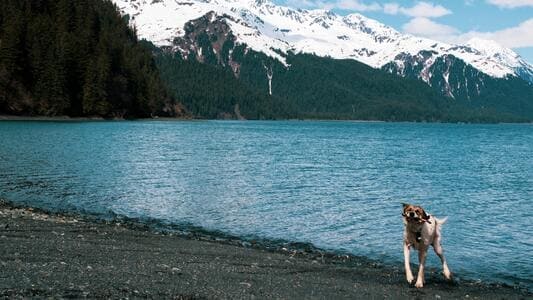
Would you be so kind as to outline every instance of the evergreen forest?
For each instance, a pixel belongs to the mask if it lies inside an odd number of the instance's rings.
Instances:
[[[174,103],[161,79],[150,50],[138,41],[135,30],[129,27],[110,1],[98,0],[1,0],[0,5],[0,113],[16,115],[31,115],[49,116],[66,115],[74,117],[89,116],[99,116],[109,118],[134,118],[156,116],[173,116],[181,113],[181,105]]]
[[[128,16],[121,16],[116,6],[108,0],[1,0],[0,5],[0,115],[93,117],[116,118],[178,117],[212,119],[346,119],[400,121],[459,122],[520,122],[533,120],[533,105],[527,95],[533,93],[533,87],[521,82],[510,81],[504,83],[486,78],[488,99],[467,99],[446,97],[414,77],[404,78],[365,65],[354,60],[339,60],[307,54],[285,54],[286,65],[275,59],[236,43],[230,32],[220,30],[206,33],[206,22],[195,22],[205,27],[186,27],[186,32],[195,38],[188,41],[196,48],[201,48],[202,57],[196,57],[191,52],[187,59],[170,48],[159,48],[147,41],[139,40],[135,29],[128,25]],[[222,44],[220,52],[213,48],[216,43]]]

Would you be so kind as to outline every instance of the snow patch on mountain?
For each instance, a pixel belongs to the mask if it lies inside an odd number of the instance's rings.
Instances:
[[[130,16],[131,23],[136,27],[140,37],[151,41],[158,46],[173,46],[174,38],[184,36],[184,24],[213,11],[216,16],[222,16],[231,28],[239,43],[245,44],[252,49],[278,59],[286,65],[285,58],[277,51],[314,54],[319,56],[340,59],[354,59],[375,68],[379,68],[393,61],[399,66],[403,66],[402,54],[416,55],[422,51],[430,51],[435,54],[425,64],[424,69],[428,69],[438,56],[453,55],[492,77],[520,76],[533,82],[533,67],[512,50],[502,47],[495,42],[478,39],[473,39],[464,45],[453,45],[401,33],[390,27],[357,13],[343,16],[324,10],[314,10],[294,9],[276,5],[266,0],[113,0],[122,12]],[[421,74],[422,80],[429,82],[430,74]]]

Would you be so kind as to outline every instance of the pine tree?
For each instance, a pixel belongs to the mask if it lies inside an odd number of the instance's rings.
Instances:
[[[25,64],[23,60],[24,50],[25,22],[23,12],[21,8],[14,0],[7,0],[2,5],[2,25],[1,29],[2,33],[2,37],[0,45],[0,64],[9,78],[19,75],[22,71]]]

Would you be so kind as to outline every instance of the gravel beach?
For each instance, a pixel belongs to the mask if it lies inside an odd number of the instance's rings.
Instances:
[[[340,298],[363,299],[533,299],[532,293],[506,286],[474,282],[446,283],[437,272],[427,274],[426,286],[421,290],[406,284],[401,268],[390,268],[362,258],[328,255],[286,249],[274,251],[252,246],[244,246],[199,236],[187,237],[158,232],[116,222],[95,221],[80,216],[52,214],[29,208],[16,208],[0,199],[0,298],[157,298],[192,299],[198,298],[221,299],[275,298],[280,299],[336,299]]]

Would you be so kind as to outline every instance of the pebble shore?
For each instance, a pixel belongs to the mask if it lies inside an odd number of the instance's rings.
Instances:
[[[453,299],[533,299],[533,294],[509,286],[474,282],[448,283],[436,271],[427,275],[426,287],[417,289],[407,284],[401,269],[382,266],[365,259],[331,255],[319,255],[285,249],[275,251],[258,247],[239,245],[207,238],[193,238],[150,230],[115,222],[94,221],[81,216],[52,214],[30,208],[15,207],[5,201],[0,201],[0,298],[90,298],[227,299]]]

